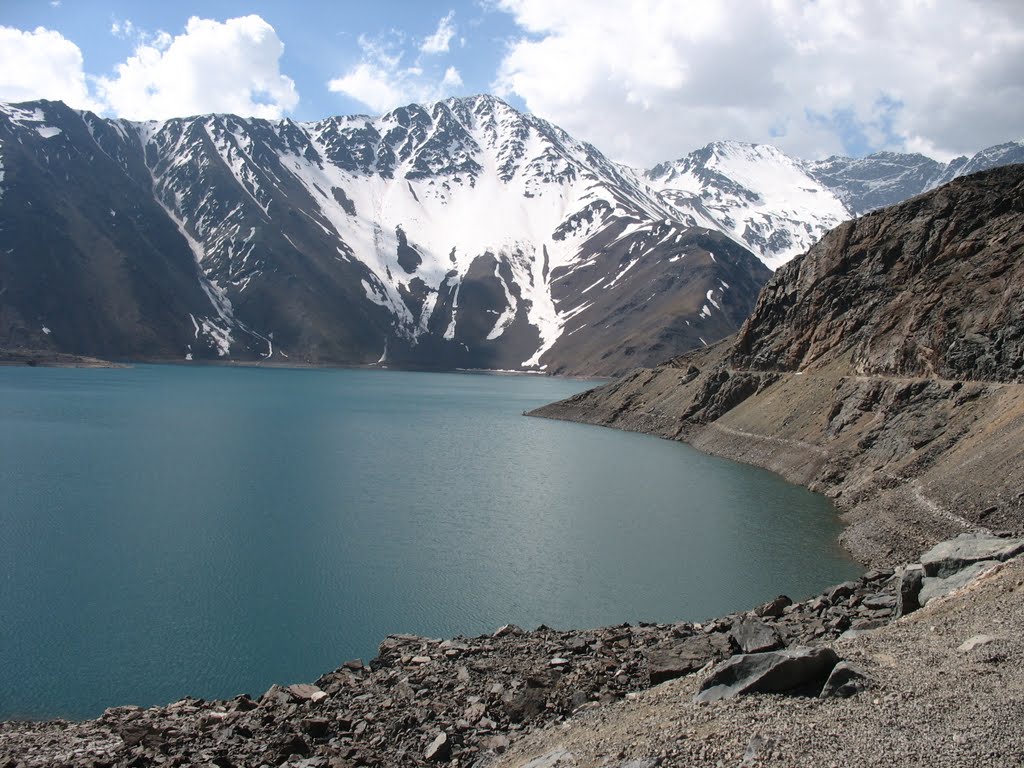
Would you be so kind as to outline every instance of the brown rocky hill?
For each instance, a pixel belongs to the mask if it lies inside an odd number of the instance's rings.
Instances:
[[[1020,528],[1024,514],[1024,256],[1024,164],[974,174],[906,202],[840,225],[806,253],[778,271],[761,292],[754,312],[734,338],[652,369],[640,369],[615,382],[537,411],[536,415],[595,423],[685,440],[709,452],[763,466],[833,497],[850,524],[842,540],[864,562],[889,563],[912,559],[927,545],[970,528]]]
[[[731,359],[736,366],[762,370],[796,371],[849,352],[851,365],[858,374],[1008,381],[1020,381],[1024,375],[1024,234],[1024,184],[1020,165],[967,178],[902,204],[840,225],[806,256],[784,266],[759,297],[756,308],[736,340]]]

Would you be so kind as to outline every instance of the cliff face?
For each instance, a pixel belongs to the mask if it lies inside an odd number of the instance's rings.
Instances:
[[[537,415],[582,421],[683,439],[706,451],[766,467],[834,498],[850,524],[842,539],[857,557],[876,564],[910,560],[934,542],[972,528],[1020,528],[1024,516],[1024,304],[1024,166],[1017,165],[970,176],[902,204],[839,226],[803,256],[778,271],[762,291],[753,314],[736,335],[709,349],[683,356],[655,369],[640,369],[609,385],[538,410]]]
[[[761,370],[799,371],[849,353],[852,368],[857,374],[996,381],[1021,381],[1024,369],[1024,176],[1020,165],[972,176],[896,206],[838,226],[806,255],[783,267],[760,294],[754,312],[738,334],[730,358],[733,366]]]

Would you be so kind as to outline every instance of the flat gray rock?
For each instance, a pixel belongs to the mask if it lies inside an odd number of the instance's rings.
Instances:
[[[835,652],[827,647],[799,647],[791,649],[754,654],[737,655],[717,666],[703,683],[694,700],[698,702],[711,702],[752,693],[784,693],[804,691],[813,688],[816,696],[839,660]]]
[[[757,618],[745,618],[739,622],[730,630],[729,635],[741,652],[746,654],[763,652],[777,649],[784,645],[778,633],[774,628]]]
[[[991,635],[983,634],[973,636],[967,640],[958,647],[959,651],[967,653],[996,641],[1001,638]]]
[[[320,698],[318,695],[324,692],[317,686],[309,684],[294,684],[287,687],[287,691],[299,700],[310,700],[315,697]]]
[[[893,594],[880,594],[870,595],[863,599],[862,604],[865,608],[872,610],[881,610],[894,609],[897,602],[897,597]]]
[[[998,564],[998,560],[990,560],[975,563],[944,578],[925,578],[918,599],[923,607],[931,600],[944,595],[965,586],[988,568]]]
[[[870,635],[876,632],[877,628],[873,629],[851,629],[847,630],[840,635],[839,640],[845,640],[852,639],[865,636]]]
[[[561,747],[556,748],[525,763],[521,763],[520,768],[563,768],[567,766],[575,766],[577,763],[574,755],[567,750]]]
[[[709,662],[728,657],[732,653],[728,638],[723,633],[714,633],[710,635],[698,635],[684,639],[668,647],[652,649],[646,653],[650,682],[654,685],[693,673],[701,669]]]
[[[975,563],[986,561],[1004,561],[1024,552],[1024,539],[1016,539],[1000,538],[986,534],[966,533],[948,541],[940,542],[922,556],[921,561],[926,576],[936,578],[945,578]]]

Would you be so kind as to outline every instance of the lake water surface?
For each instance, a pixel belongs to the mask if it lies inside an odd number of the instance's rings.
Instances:
[[[507,622],[570,628],[638,621],[696,620],[753,606],[780,593],[802,598],[859,572],[835,543],[840,527],[829,502],[764,471],[707,456],[678,443],[582,425],[525,418],[521,412],[590,387],[587,382],[517,376],[140,365],[122,370],[0,368],[0,717],[97,716],[107,705],[165,703],[189,695],[209,698],[261,693],[272,683],[308,682],[352,657],[371,658],[386,633],[406,632],[441,637],[487,633]]]

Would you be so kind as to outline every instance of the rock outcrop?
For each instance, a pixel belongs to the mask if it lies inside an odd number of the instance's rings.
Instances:
[[[703,682],[694,700],[698,702],[710,702],[752,693],[788,693],[796,691],[804,692],[813,687],[815,694],[819,694],[839,660],[834,651],[826,647],[815,648],[798,647],[792,649],[754,654],[737,655],[715,668]]]
[[[946,578],[961,571],[968,566],[993,561],[1004,561],[1024,552],[1024,540],[994,537],[976,534],[963,534],[951,540],[939,543],[921,556],[921,565],[927,577]]]
[[[779,270],[763,290],[751,317],[734,337],[654,369],[640,369],[608,385],[534,411],[535,415],[594,423],[685,440],[702,450],[765,467],[834,498],[849,524],[842,541],[861,560],[878,566],[913,561],[930,545],[968,531],[1019,530],[1024,520],[1024,289],[1024,165],[1015,165],[969,176],[914,199],[839,226],[808,251]]]

